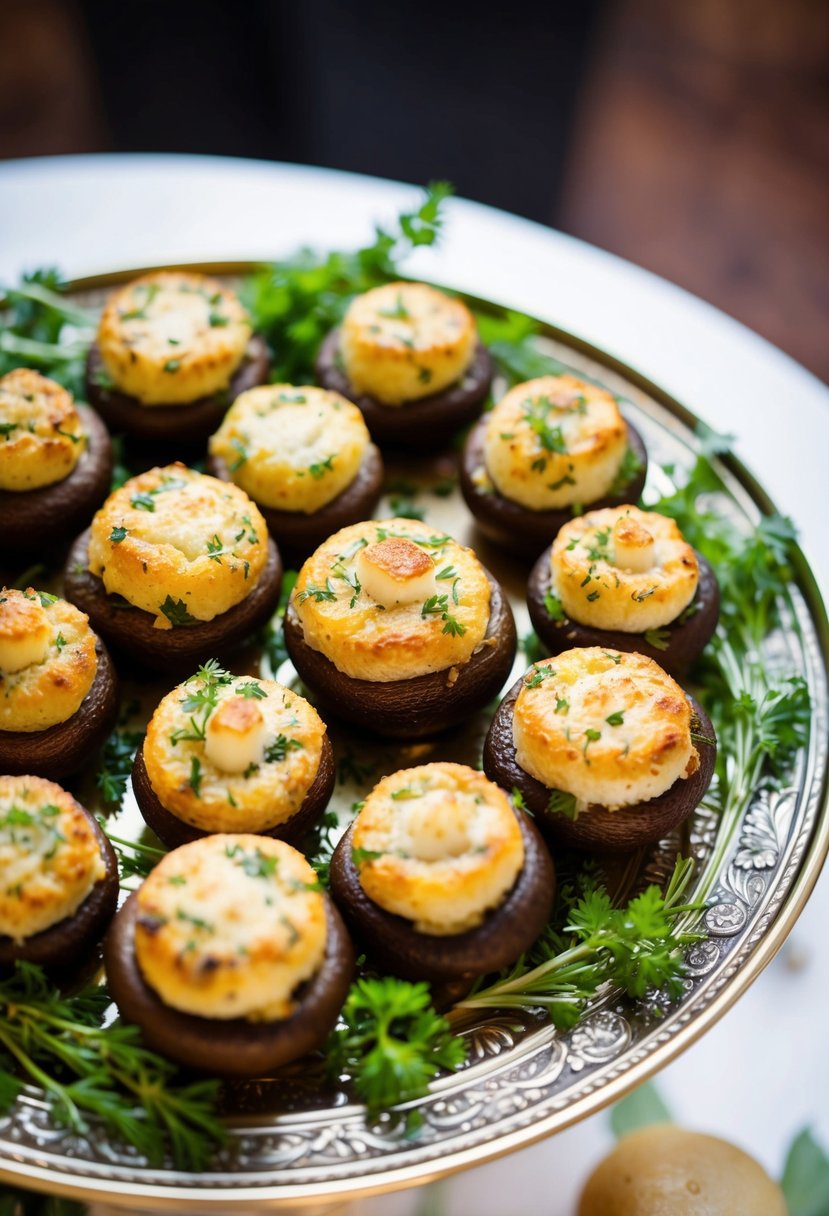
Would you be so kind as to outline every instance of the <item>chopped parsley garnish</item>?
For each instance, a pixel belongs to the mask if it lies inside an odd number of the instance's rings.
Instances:
[[[328,472],[333,471],[333,463],[337,453],[333,453],[321,461],[313,463],[309,466],[308,471],[314,479],[320,479]]]
[[[214,934],[216,930],[214,924],[196,915],[189,913],[181,908],[177,908],[176,913],[177,919],[190,925],[199,930],[208,934]]]
[[[349,607],[353,608],[362,589],[361,583],[356,571],[349,570],[344,564],[345,560],[344,555],[340,555],[335,563],[331,567],[334,577],[342,580],[349,586],[353,593],[349,603]]]
[[[440,615],[446,611],[449,597],[445,594],[441,595],[436,594],[429,597],[423,604],[421,610],[421,617],[425,618],[430,615]]]
[[[265,689],[258,683],[252,681],[245,684],[241,685],[235,690],[238,695],[245,699],[266,699],[268,694]]]
[[[463,636],[467,628],[448,611],[448,594],[430,596],[423,604],[421,610],[421,617],[425,619],[429,616],[439,616],[444,622],[442,633],[452,636]],[[453,585],[453,599],[457,602]]]
[[[301,750],[304,746],[299,740],[287,737],[284,733],[280,733],[266,749],[265,754],[265,760],[268,762],[279,762],[284,761],[289,751]]]
[[[351,853],[351,858],[353,866],[358,869],[367,862],[381,858],[384,854],[382,852],[359,848],[352,848]]]
[[[561,427],[557,425],[551,425],[549,419],[554,407],[552,402],[546,399],[538,399],[528,398],[523,405],[523,415],[525,421],[536,436],[543,451],[550,453],[563,454],[567,452],[567,448]],[[546,467],[545,460],[542,469]]]
[[[577,801],[575,795],[559,790],[553,790],[547,804],[547,811],[551,814],[561,814],[574,822],[577,818],[578,814]]]
[[[547,665],[546,666],[534,668],[533,673],[526,676],[524,682],[525,687],[532,689],[539,686],[545,680],[555,676],[555,671],[551,666]]]
[[[133,508],[146,511],[151,513],[155,513],[155,500],[151,493],[139,492],[131,496],[130,503]]]
[[[198,623],[197,619],[190,614],[186,605],[182,600],[174,600],[168,595],[165,600],[160,606],[160,611],[164,614],[174,627],[190,625]]]
[[[605,720],[608,725],[615,726],[619,726],[624,724],[624,711],[616,711],[607,716]]]
[[[411,320],[411,315],[403,303],[402,292],[398,292],[395,306],[392,308],[382,308],[377,310],[377,315],[388,319]]]
[[[127,528],[122,526],[117,526],[112,529],[109,539],[113,544],[119,544],[125,539],[128,534]]]
[[[168,359],[162,368],[165,373],[175,373],[179,371],[181,366],[181,359]]]
[[[330,578],[327,578],[325,589],[309,583],[304,590],[297,594],[296,599],[297,604],[301,604],[307,599],[312,598],[316,603],[327,601],[336,601],[337,597],[335,588],[333,586]]]
[[[200,794],[202,778],[201,763],[198,757],[192,755],[191,759],[190,772],[188,783],[193,791],[195,797],[200,799]]]
[[[549,617],[554,621],[565,621],[567,618],[561,600],[550,591],[544,595],[544,603],[545,609]]]
[[[257,846],[254,851],[245,849],[237,844],[225,847],[225,854],[243,869],[244,873],[250,877],[268,879],[276,875],[278,868],[278,858],[274,856],[268,856]]]
[[[248,460],[249,456],[248,450],[243,441],[236,437],[230,438],[230,445],[237,453],[237,457],[228,465],[228,470],[231,474],[236,471]]]
[[[586,761],[589,765],[590,762],[587,756],[587,751],[591,743],[598,741],[601,737],[601,732],[593,728],[587,728],[584,733],[585,735],[585,743],[583,749],[583,754]]]
[[[210,560],[214,561],[218,564],[221,564],[221,557],[226,551],[222,541],[215,533],[213,537],[207,544],[207,550]]]

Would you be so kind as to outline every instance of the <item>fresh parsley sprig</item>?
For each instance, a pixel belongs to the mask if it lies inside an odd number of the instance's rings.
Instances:
[[[431,183],[418,207],[399,216],[395,229],[376,228],[373,243],[355,252],[332,252],[325,255],[306,248],[290,259],[262,268],[242,284],[241,295],[251,315],[255,329],[266,337],[273,354],[272,379],[276,382],[300,384],[314,381],[314,362],[321,343],[330,330],[340,323],[351,297],[399,277],[398,265],[413,248],[435,244],[443,224],[443,203],[452,192],[448,183]]]
[[[678,859],[664,893],[654,884],[620,908],[614,908],[607,890],[588,874],[568,900],[563,928],[549,927],[531,950],[497,981],[485,987],[481,983],[455,1008],[459,1011],[487,1008],[543,1007],[558,1028],[572,1027],[579,1021],[587,1006],[606,985],[620,988],[630,996],[642,998],[650,989],[663,989],[674,999],[682,993],[683,949],[701,935],[676,929],[680,919],[697,905],[684,902],[695,865],[692,859]]]
[[[696,889],[699,899],[708,898],[752,798],[763,783],[778,789],[787,779],[797,754],[808,738],[810,719],[809,693],[803,678],[793,671],[785,675],[773,670],[764,651],[764,641],[781,623],[781,608],[796,629],[789,590],[796,536],[791,521],[776,515],[763,517],[754,531],[746,534],[716,504],[724,486],[711,458],[720,448],[706,427],[702,453],[684,482],[669,468],[676,490],[649,508],[674,517],[687,540],[711,562],[721,587],[720,624],[698,669],[699,695],[712,719],[718,737],[717,784],[720,823],[715,846],[704,867]]]
[[[390,978],[362,978],[354,983],[342,1011],[343,1024],[331,1034],[327,1047],[328,1068],[333,1078],[344,1074],[350,1077],[358,1095],[367,1105],[370,1118],[393,1106],[420,1097],[427,1093],[429,1082],[443,1069],[458,1069],[466,1057],[465,1042],[452,1033],[448,1021],[432,1009],[429,985]]]
[[[101,1023],[110,999],[101,987],[86,988],[76,996],[65,997],[45,977],[40,967],[19,962],[11,978],[0,981],[0,1111],[9,1110],[27,1080],[42,1088],[51,1106],[54,1119],[84,1135],[91,1119],[105,1125],[108,1132],[129,1143],[153,1165],[158,1166],[169,1156],[179,1168],[199,1171],[206,1166],[215,1147],[225,1142],[226,1132],[215,1111],[220,1083],[210,1080],[180,1082],[174,1066],[141,1045],[139,1029],[116,1022],[104,1028]]]

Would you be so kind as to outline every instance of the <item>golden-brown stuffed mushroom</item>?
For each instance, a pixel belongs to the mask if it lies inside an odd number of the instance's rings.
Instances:
[[[50,778],[77,771],[96,751],[114,725],[117,714],[117,677],[106,649],[90,628],[88,617],[71,604],[55,596],[29,588],[23,591],[5,588],[0,591],[0,768],[8,773],[36,773]]]
[[[612,851],[630,849],[659,838],[691,814],[702,798],[712,777],[716,748],[713,727],[701,707],[653,660],[641,655],[594,647],[570,649],[534,665],[511,689],[493,719],[484,749],[484,770],[505,789],[519,789],[527,805],[551,837],[561,844]]]
[[[621,415],[616,398],[604,388],[570,374],[542,377],[514,386],[470,432],[461,461],[461,489],[480,527],[497,542],[534,556],[571,517],[591,505],[601,506],[623,501],[635,501],[645,482],[647,456],[640,436]]]
[[[473,552],[421,522],[406,518],[358,523],[335,534],[308,559],[299,574],[285,617],[285,643],[301,677],[323,703],[340,715],[386,735],[411,737],[439,731],[481,708],[501,688],[515,653],[515,632],[511,611],[499,586],[479,562]]]
[[[464,302],[423,283],[395,282],[378,287],[354,298],[349,306],[341,327],[333,331],[323,344],[317,362],[317,377],[323,386],[341,393],[359,404],[374,439],[381,444],[433,450],[479,413],[491,383],[492,369],[488,351],[479,343],[474,318]]]
[[[90,529],[76,540],[66,565],[65,582],[69,598],[89,613],[94,624],[106,637],[153,667],[189,666],[241,643],[253,629],[265,623],[277,606],[282,564],[259,510],[241,489],[177,464],[152,469],[133,478],[112,494],[94,518]]]

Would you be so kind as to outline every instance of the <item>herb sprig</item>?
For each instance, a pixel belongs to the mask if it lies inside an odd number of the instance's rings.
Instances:
[[[576,886],[563,894],[563,928],[549,927],[531,950],[493,984],[485,986],[480,982],[456,1010],[542,1006],[559,1029],[575,1026],[589,1004],[606,985],[617,986],[632,997],[642,997],[651,989],[663,989],[674,999],[682,990],[684,948],[702,935],[676,927],[683,916],[698,905],[684,902],[694,869],[693,859],[678,859],[664,893],[654,884],[620,908],[614,908],[607,890],[587,872]]]
[[[721,588],[720,624],[698,669],[699,696],[711,717],[718,739],[717,779],[720,821],[715,845],[699,879],[697,894],[701,900],[709,896],[752,797],[763,783],[778,787],[787,780],[797,753],[807,742],[810,719],[809,689],[800,674],[781,675],[772,668],[763,650],[764,641],[781,623],[781,608],[796,629],[788,587],[792,579],[795,532],[790,520],[774,515],[763,517],[754,531],[746,535],[716,505],[716,496],[724,491],[723,481],[705,451],[683,482],[671,468],[676,490],[649,508],[674,517],[686,538],[714,566]],[[704,440],[707,450],[715,452],[709,432]]]
[[[75,996],[65,997],[32,964],[18,963],[13,976],[0,982],[0,1111],[8,1110],[28,1080],[44,1089],[55,1120],[82,1134],[87,1131],[90,1116],[104,1124],[111,1133],[133,1145],[152,1165],[160,1166],[169,1155],[179,1168],[200,1171],[206,1167],[215,1148],[225,1142],[226,1132],[215,1111],[220,1083],[214,1080],[179,1081],[176,1067],[141,1045],[139,1029],[116,1022],[106,1027],[100,1025],[110,999],[103,987],[88,988]]]
[[[314,382],[314,359],[325,336],[340,323],[351,297],[399,277],[398,263],[416,247],[433,245],[439,236],[443,220],[442,205],[452,191],[448,183],[431,183],[418,207],[400,215],[394,228],[388,230],[377,226],[372,244],[355,252],[331,252],[325,256],[307,248],[292,258],[264,267],[244,283],[240,293],[251,315],[255,329],[266,337],[273,354],[272,381],[298,384]]]
[[[423,1096],[427,1091],[429,1082],[443,1069],[458,1069],[466,1057],[465,1043],[451,1032],[449,1022],[434,1011],[428,985],[389,978],[362,978],[354,983],[342,1011],[343,1025],[334,1031],[328,1041],[326,1053],[330,1075],[335,1078],[344,1073],[351,1078],[356,1092],[365,1103],[372,1118],[394,1105]]]
[[[65,386],[77,399],[83,399],[86,356],[97,327],[97,316],[93,312],[80,308],[63,297],[64,285],[56,268],[47,268],[25,275],[16,287],[0,287],[6,310],[0,330],[0,376],[16,368],[35,368]]]

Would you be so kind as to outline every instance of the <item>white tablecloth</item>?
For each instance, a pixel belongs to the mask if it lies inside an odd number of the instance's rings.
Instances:
[[[596,344],[659,383],[716,429],[737,434],[736,452],[761,479],[781,510],[796,519],[806,551],[825,589],[829,582],[829,529],[826,525],[826,455],[829,450],[829,391],[812,375],[743,326],[669,283],[578,240],[476,203],[453,199],[441,247],[417,252],[405,270],[534,314]],[[370,238],[374,220],[389,220],[418,196],[414,188],[326,170],[219,158],[148,155],[53,158],[0,164],[0,283],[13,281],[22,270],[54,263],[69,277],[118,268],[204,260],[274,259],[304,243],[325,247],[355,247]],[[732,1138],[755,1154],[776,1175],[793,1132],[810,1122],[829,1144],[829,1047],[823,1024],[829,989],[829,882],[824,878],[781,954],[725,1018],[659,1077],[659,1086],[678,1120]],[[546,1142],[441,1184],[441,1210],[449,1216],[505,1216],[518,1211],[568,1216],[587,1170],[611,1142],[602,1113]],[[353,1205],[350,1214],[400,1216],[416,1212],[421,1196],[404,1193]]]

